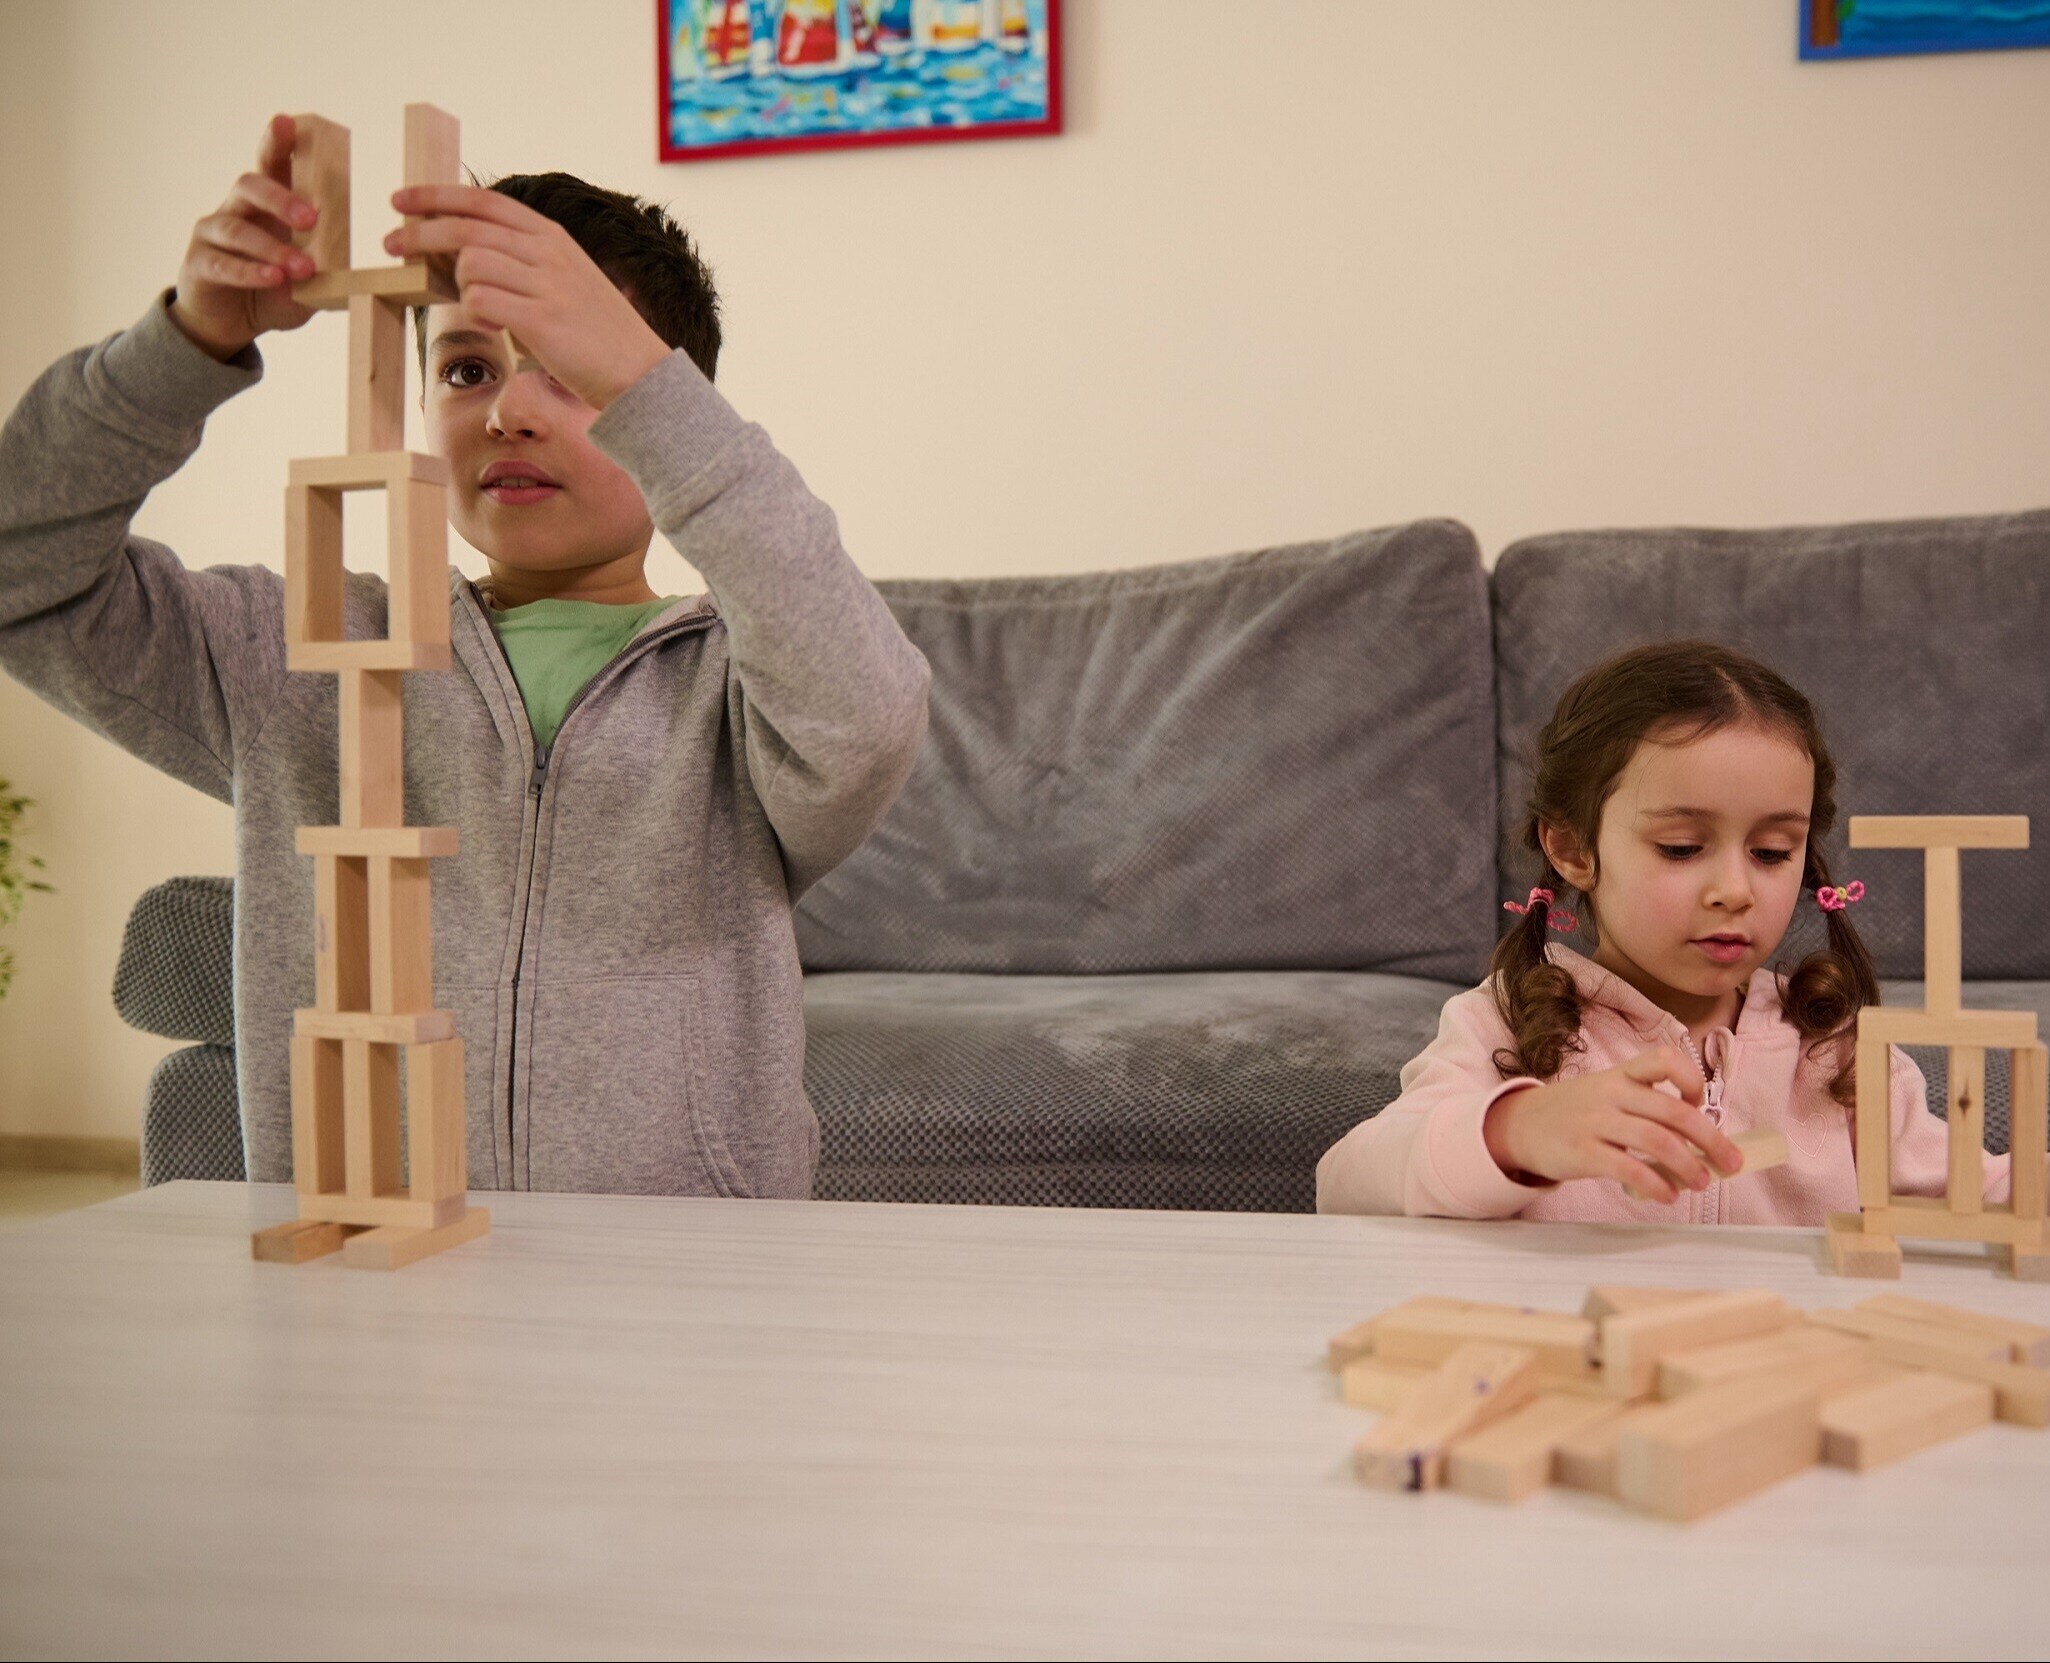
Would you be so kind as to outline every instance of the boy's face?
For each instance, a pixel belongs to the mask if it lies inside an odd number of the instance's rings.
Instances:
[[[602,454],[585,436],[598,412],[554,381],[531,358],[511,363],[506,334],[475,321],[459,303],[429,307],[423,407],[429,448],[450,464],[449,515],[458,532],[495,565],[523,572],[566,573],[644,557],[653,534],[646,504],[631,477]]]

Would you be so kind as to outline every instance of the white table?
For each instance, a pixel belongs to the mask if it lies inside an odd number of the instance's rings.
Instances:
[[[0,1235],[0,1650],[10,1655],[1242,1654],[2039,1655],[2050,1641],[2050,1434],[1998,1425],[1865,1478],[1822,1468],[1690,1528],[1554,1489],[1521,1508],[1363,1489],[1346,1462],[1366,1415],[1340,1405],[1318,1360],[1330,1332],[1419,1290],[1576,1307],[1590,1281],[1777,1288],[1800,1304],[1846,1304],[1869,1288],[1823,1275],[1819,1233],[499,1195],[488,1239],[396,1273],[252,1264],[246,1234],[289,1213],[284,1189],[179,1183]],[[2042,1320],[2050,1298],[1969,1261],[1910,1256],[1905,1290]]]

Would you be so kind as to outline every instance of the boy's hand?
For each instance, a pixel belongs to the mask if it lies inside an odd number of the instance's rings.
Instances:
[[[555,380],[590,406],[601,410],[669,354],[669,348],[563,227],[523,204],[487,188],[445,185],[405,187],[391,201],[401,213],[437,216],[408,223],[384,238],[385,251],[405,259],[454,254],[455,277],[465,310],[489,327],[509,330]]]
[[[1742,1154],[1698,1109],[1706,1084],[1693,1059],[1669,1047],[1653,1047],[1612,1069],[1513,1093],[1491,1106],[1482,1131],[1490,1153],[1502,1169],[1556,1180],[1596,1177],[1614,1178],[1634,1197],[1668,1204],[1678,1198],[1678,1183],[1697,1191],[1706,1187],[1716,1172],[1729,1177],[1743,1168]],[[1664,1080],[1679,1088],[1679,1098],[1654,1089],[1653,1082]]]
[[[259,148],[256,170],[243,175],[217,211],[197,221],[180,269],[170,313],[182,331],[201,348],[220,360],[230,360],[266,331],[297,329],[313,315],[292,299],[291,284],[314,276],[313,260],[289,242],[293,231],[311,228],[318,216],[314,205],[290,190],[290,164],[296,133],[291,116],[273,116]]]

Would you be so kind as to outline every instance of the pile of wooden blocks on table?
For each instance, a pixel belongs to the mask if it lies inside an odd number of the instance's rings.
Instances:
[[[1411,1299],[1334,1337],[1327,1354],[1345,1402],[1384,1412],[1355,1446],[1355,1471],[1368,1484],[1410,1491],[1440,1487],[1499,1501],[1519,1502],[1548,1482],[1603,1494],[1655,1515],[1686,1521],[1740,1499],[1820,1461],[1860,1471],[1893,1461],[1994,1420],[2042,1428],[2050,1419],[2050,1329],[1889,1293],[1847,1308],[1799,1312],[1771,1291],[1709,1292],[1596,1286],[1579,1315],[1426,1296]]]

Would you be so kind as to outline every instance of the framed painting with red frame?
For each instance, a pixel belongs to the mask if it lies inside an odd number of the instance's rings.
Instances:
[[[1061,130],[1060,0],[657,0],[659,152],[663,161],[691,161],[736,155],[1056,133]]]

